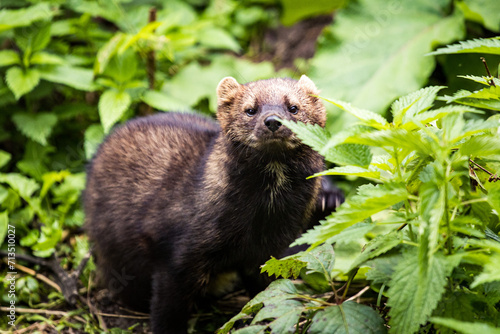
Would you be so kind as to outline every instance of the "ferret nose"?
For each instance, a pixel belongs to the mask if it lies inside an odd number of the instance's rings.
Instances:
[[[270,115],[272,116],[268,116],[264,121],[264,125],[265,124],[267,128],[273,132],[277,131],[281,126],[282,125],[280,120],[277,116],[273,115]]]

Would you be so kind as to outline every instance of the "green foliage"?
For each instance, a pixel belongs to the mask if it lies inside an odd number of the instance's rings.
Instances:
[[[367,278],[378,295],[378,306],[389,295],[390,316],[402,320],[392,328],[411,331],[421,324],[450,332],[461,318],[476,328],[498,326],[498,257],[500,199],[493,181],[500,165],[498,131],[499,90],[500,79],[484,75],[482,64],[463,52],[490,53],[486,57],[495,76],[499,39],[489,37],[500,30],[497,0],[421,0],[412,2],[348,1],[246,0],[168,1],[4,0],[0,12],[0,245],[4,251],[8,224],[16,227],[16,253],[46,257],[57,256],[64,269],[75,268],[89,248],[81,229],[84,217],[79,199],[85,183],[85,166],[111,128],[131,118],[161,110],[198,111],[212,115],[217,106],[215,88],[222,77],[234,76],[240,83],[277,76],[293,76],[299,72],[291,70],[275,71],[280,59],[256,63],[250,60],[273,58],[267,51],[281,48],[281,41],[273,42],[269,29],[336,11],[334,21],[323,30],[313,59],[296,62],[300,72],[307,72],[328,99],[331,112],[327,129],[286,123],[301,139],[336,165],[317,175],[334,175],[354,182],[339,181],[348,192],[365,180],[375,183],[358,187],[339,210],[298,241],[314,244],[315,250],[282,259],[271,259],[262,269],[269,274],[284,277],[302,277],[305,284],[285,280],[276,282],[223,328],[229,329],[237,319],[246,320],[257,314],[250,326],[237,332],[383,332],[384,311],[381,316],[369,306],[347,301],[338,291],[339,280],[354,283]],[[67,308],[62,295],[35,278],[21,273],[17,305],[33,308]],[[50,322],[58,332],[70,328],[96,334],[102,330],[90,311],[85,307],[69,311],[71,318],[54,319],[37,314],[24,316],[21,328],[34,321]],[[413,256],[420,280],[410,290],[392,280],[396,276],[407,282],[416,278],[403,275],[405,256]],[[466,36],[475,39],[429,53],[439,46]],[[79,288],[89,286],[92,261],[82,276]],[[132,333],[134,325],[126,330],[111,328],[112,333]],[[149,22],[150,8],[156,7],[156,20]],[[405,290],[404,299],[393,298],[399,288]],[[446,93],[436,99],[447,104],[432,107],[438,93]],[[381,114],[393,102],[389,119]],[[434,85],[400,98],[430,82]],[[465,82],[465,87],[453,94],[454,87]],[[74,320],[73,315],[85,320],[85,326]],[[401,312],[404,307],[415,310],[407,315]],[[336,243],[334,253],[328,243]]]
[[[497,115],[481,117],[484,112],[475,108],[487,109],[484,104],[453,100],[466,105],[450,105],[434,108],[437,95],[444,87],[430,86],[399,98],[391,106],[392,122],[378,114],[334,99],[327,101],[358,119],[357,124],[333,134],[316,126],[301,123],[283,122],[304,142],[325,156],[327,161],[343,165],[312,176],[329,175],[342,175],[365,178],[374,183],[363,184],[333,213],[318,225],[301,236],[294,244],[311,244],[310,255],[330,248],[333,243],[335,250],[342,250],[342,245],[361,242],[364,246],[343,270],[329,262],[319,261],[323,266],[313,266],[302,253],[277,260],[270,260],[263,268],[267,273],[287,277],[301,273],[307,287],[298,285],[293,293],[307,300],[313,300],[319,305],[335,301],[335,307],[329,306],[312,315],[305,312],[296,320],[305,327],[297,327],[298,332],[322,332],[336,330],[342,327],[337,313],[349,304],[338,298],[333,280],[347,278],[347,286],[355,276],[371,281],[371,288],[379,293],[377,305],[386,298],[389,333],[412,333],[436,330],[448,333],[450,328],[465,333],[481,331],[496,333],[500,314],[499,298],[487,301],[481,290],[490,288],[487,284],[500,284],[500,243],[498,223],[498,213],[500,209],[500,187],[495,183],[500,165],[499,119]],[[329,151],[345,144],[358,145],[369,150],[369,159],[362,165],[355,161],[341,163]],[[330,284],[335,297],[319,300],[306,289],[317,286],[309,277],[319,275]],[[500,93],[491,78],[468,77],[488,87],[475,93],[478,100],[482,97],[496,101],[500,100]],[[347,310],[342,317],[346,332],[349,326]],[[255,319],[264,320],[256,313],[252,324],[266,327]],[[477,308],[478,302],[488,306],[486,310]],[[482,319],[480,323],[462,322],[468,320]],[[367,329],[351,328],[360,332],[371,332]],[[320,314],[329,314],[320,323]],[[496,110],[492,105],[487,112]],[[273,293],[270,287],[265,293]]]
[[[435,45],[449,43],[464,37],[464,21],[463,14],[457,10],[450,12],[452,1],[416,1],[409,3],[366,0],[367,1],[350,2],[346,8],[335,16],[335,21],[326,33],[311,64],[310,77],[322,90],[322,96],[351,102],[354,105],[381,113],[394,99],[420,88],[427,80],[435,67],[435,59],[423,56],[432,50]],[[336,117],[332,130],[337,131],[353,121],[353,117],[347,117],[336,109]]]
[[[236,321],[246,318],[250,315],[255,314],[250,325],[241,329],[234,331],[234,333],[264,333],[268,330],[279,333],[323,333],[327,332],[344,333],[386,333],[383,321],[376,311],[367,306],[350,301],[346,301],[337,304],[324,297],[316,297],[310,296],[310,290],[302,284],[297,284],[287,279],[281,279],[274,282],[264,291],[259,294],[246,305],[241,312],[224,325],[217,333],[221,334],[230,332]],[[322,280],[333,289],[332,294],[336,294],[333,271],[335,259],[335,255],[331,245],[324,244],[310,252],[302,252],[280,260],[273,259],[269,261],[262,267],[262,271],[288,278],[291,274],[295,277],[303,267],[304,275],[311,274],[307,281],[311,284],[313,280]],[[294,266],[296,272],[292,274],[289,269]]]

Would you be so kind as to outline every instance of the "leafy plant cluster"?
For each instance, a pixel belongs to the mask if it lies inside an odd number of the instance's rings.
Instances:
[[[409,333],[435,331],[442,333],[500,333],[500,226],[498,214],[500,209],[500,188],[498,172],[500,165],[500,118],[497,112],[500,99],[499,79],[490,76],[465,78],[484,84],[484,88],[473,92],[462,90],[451,96],[437,96],[444,87],[430,86],[400,98],[391,105],[392,122],[374,112],[335,99],[325,100],[355,117],[358,123],[333,135],[322,128],[301,123],[285,122],[301,139],[338,166],[313,176],[336,175],[365,178],[371,182],[360,186],[354,194],[323,222],[297,240],[295,244],[312,244],[312,250],[278,260],[273,258],[263,266],[262,272],[286,278],[277,281],[247,304],[242,311],[222,328],[221,333],[227,333],[236,321],[253,317],[251,324],[234,333],[263,333],[267,331],[285,333],[385,333]],[[433,54],[466,52],[489,52],[500,54],[500,39],[485,39],[464,42],[438,50]],[[346,299],[349,285],[358,281],[368,281],[368,286],[375,295],[369,303],[373,308]],[[335,265],[336,252],[346,245],[359,243],[363,246],[345,269]],[[302,271],[305,283],[292,282],[288,277],[298,277]],[[434,106],[436,99],[447,103],[439,107]]]
[[[155,110],[194,110],[212,114],[216,108],[215,88],[222,77],[231,76],[245,82],[276,76],[293,76],[298,73],[287,70],[276,72],[271,61],[255,63],[248,60],[267,47],[254,48],[261,42],[266,31],[281,24],[291,25],[303,19],[331,13],[337,9],[334,22],[325,29],[318,42],[317,53],[310,61],[297,60],[297,67],[308,74],[323,91],[323,95],[351,101],[358,106],[380,112],[396,98],[421,87],[429,80],[457,89],[456,68],[462,69],[462,74],[479,73],[468,53],[450,56],[439,50],[437,73],[434,57],[421,57],[436,47],[464,37],[484,37],[500,30],[497,2],[474,0],[422,0],[411,2],[361,1],[237,0],[151,0],[146,2],[137,0],[2,0],[0,7],[0,248],[4,251],[8,223],[16,228],[16,254],[57,261],[67,273],[78,267],[89,247],[82,230],[84,217],[79,201],[85,182],[85,165],[112,127],[134,116],[148,115]],[[68,306],[64,296],[25,268],[17,282],[17,304],[35,309],[60,309]],[[372,151],[353,143],[340,145],[342,138],[330,139],[326,133],[313,147],[330,152],[328,158],[341,166],[352,165],[370,170],[336,174],[379,179],[370,168]],[[87,332],[97,331],[99,326],[86,305],[81,305],[54,321],[49,315],[25,313],[16,322],[24,326],[26,320],[50,324],[59,330],[69,327]],[[483,93],[471,89],[440,98],[476,107],[498,110],[492,78],[470,77],[487,85]],[[334,266],[334,273],[347,273],[351,263],[342,256],[338,239],[334,257],[327,248],[317,256],[326,267]],[[325,304],[315,297],[302,305],[301,322],[341,299],[339,294]],[[323,288],[336,287],[338,278],[347,279],[350,275],[324,274],[311,274],[308,284]],[[331,109],[329,131],[333,133],[351,123],[337,107]],[[489,40],[480,51],[492,65],[498,53],[494,41]],[[79,280],[79,287],[89,286],[89,275],[94,269],[91,260]],[[474,169],[479,188],[489,186],[483,170]],[[471,206],[478,215],[490,208],[483,203]],[[483,158],[473,160],[488,171],[492,162]],[[374,320],[373,312],[349,302],[354,313],[362,309]],[[382,233],[379,225],[364,236],[370,239]],[[298,255],[293,262],[312,263],[308,255]],[[306,241],[321,243],[310,234]],[[30,263],[35,270],[45,270],[38,264]],[[355,278],[361,277],[367,267],[362,267]],[[395,26],[400,33],[393,35]],[[337,302],[342,315],[343,306]],[[369,54],[371,62],[364,62]]]

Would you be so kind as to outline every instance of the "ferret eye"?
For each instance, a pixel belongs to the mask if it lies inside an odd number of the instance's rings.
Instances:
[[[291,105],[293,106],[288,107],[288,111],[293,114],[297,114],[299,110],[299,108],[295,105]]]
[[[249,108],[245,110],[246,114],[250,117],[254,116],[257,112],[257,109],[251,108]]]

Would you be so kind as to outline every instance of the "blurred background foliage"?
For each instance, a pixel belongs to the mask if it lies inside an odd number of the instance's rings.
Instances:
[[[427,54],[438,47],[460,40],[496,36],[500,31],[500,2],[495,0],[351,0],[326,0],[305,2],[300,0],[146,0],[0,0],[0,243],[3,249],[8,223],[16,227],[17,253],[46,258],[57,255],[65,271],[76,268],[88,248],[82,229],[84,216],[79,201],[85,182],[85,166],[106,134],[116,125],[132,117],[148,115],[158,110],[196,111],[214,115],[216,108],[215,88],[222,77],[233,76],[242,83],[277,76],[298,77],[305,72],[316,83],[324,97],[345,100],[356,106],[386,114],[388,106],[399,97],[427,85],[446,85],[449,94],[460,89],[477,90],[482,84],[458,78],[459,74],[486,75],[478,55],[462,54],[431,56]],[[37,280],[28,276],[18,281],[20,292],[17,296],[19,303],[42,308],[65,303],[60,292],[49,293]],[[329,104],[329,130],[333,132],[352,124],[353,118]],[[494,76],[498,73],[499,56],[485,54]],[[92,267],[90,263],[82,277],[85,286]],[[347,192],[355,187],[355,182],[342,185]]]

